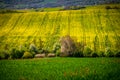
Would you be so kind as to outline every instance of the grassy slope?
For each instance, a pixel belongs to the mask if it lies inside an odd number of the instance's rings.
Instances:
[[[0,79],[3,80],[104,80],[119,80],[120,78],[119,73],[120,75],[120,59],[118,58],[45,58],[43,59],[22,60],[1,60],[0,63]]]
[[[119,44],[120,40],[120,24],[119,20],[120,16],[120,9],[112,9],[106,10],[104,5],[101,6],[89,7],[85,9],[79,10],[58,11],[48,12],[37,12],[17,13],[0,14],[0,47],[2,50],[7,43],[9,48],[13,47],[18,46],[21,44],[28,44],[32,42],[34,40],[36,40],[36,44],[38,47],[40,37],[44,42],[44,48],[48,49],[48,50],[53,48],[54,43],[59,40],[60,37],[68,34],[74,37],[77,41],[86,43],[89,46],[93,49],[94,45],[93,43],[95,40],[95,36],[99,37],[98,38],[98,46],[99,50],[104,50],[106,46],[104,45],[108,44],[108,46],[112,46],[112,49],[119,49],[119,47],[115,45],[118,44]],[[110,5],[113,6],[118,6],[119,8],[119,4],[117,5]],[[106,40],[105,42],[105,38],[107,38]],[[102,6],[102,10],[101,8]],[[106,42],[107,40],[107,44]]]

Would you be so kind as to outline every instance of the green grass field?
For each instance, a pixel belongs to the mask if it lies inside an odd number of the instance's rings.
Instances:
[[[119,45],[120,39],[120,20],[119,22],[120,16],[120,9],[106,9],[105,7],[109,5],[101,5],[103,6],[98,5],[100,6],[88,7],[84,9],[78,10],[57,11],[45,12],[36,12],[30,11],[23,13],[10,13],[0,14],[0,49],[4,49],[6,46],[7,44],[7,48],[17,47],[17,48],[21,45],[28,45],[32,42],[34,41],[36,46],[38,47],[39,45],[39,40],[40,38],[43,42],[43,48],[46,50],[52,50],[55,43],[59,41],[60,37],[67,35],[69,35],[73,37],[77,42],[82,42],[84,43],[92,49],[94,49],[94,42],[96,42],[98,50],[101,51],[101,50],[104,51],[106,47],[110,47],[113,50],[119,50],[120,48],[120,43]],[[110,5],[111,7],[115,7],[115,6],[119,7],[120,4],[115,4],[117,5]],[[97,41],[95,41],[95,40],[97,36]]]
[[[16,60],[1,60],[0,63],[0,80],[120,80],[120,58],[45,58],[41,59],[34,59]]]

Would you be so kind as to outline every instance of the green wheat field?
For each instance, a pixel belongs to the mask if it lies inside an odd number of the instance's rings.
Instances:
[[[0,79],[3,80],[119,80],[120,78],[120,59],[118,58],[44,58],[42,59],[37,59],[15,60],[4,60],[0,61]]]

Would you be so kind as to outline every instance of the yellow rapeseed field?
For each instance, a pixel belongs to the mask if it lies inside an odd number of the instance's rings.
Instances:
[[[0,48],[3,49],[7,43],[8,48],[9,47],[17,47],[20,45],[29,44],[34,41],[36,45],[36,47],[39,43],[39,39],[41,39],[42,40],[44,44],[44,48],[50,49],[51,50],[56,42],[59,41],[60,37],[67,35],[74,37],[74,39],[78,42],[82,42],[87,43],[85,44],[93,49],[94,45],[94,43],[98,44],[99,51],[100,50],[104,50],[106,46],[106,44],[113,49],[119,49],[120,47],[120,9],[111,9],[99,8],[94,8],[90,7],[85,9],[77,10],[58,11],[48,12],[36,12],[16,13],[10,13],[0,14]],[[97,38],[97,42],[95,38],[95,36]]]

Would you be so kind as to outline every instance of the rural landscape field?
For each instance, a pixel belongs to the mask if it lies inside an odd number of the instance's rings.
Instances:
[[[0,80],[120,80],[120,42],[120,3],[116,4],[106,4],[90,6],[80,7],[82,6],[69,6],[55,7],[37,8],[23,9],[25,5],[21,7],[21,5],[15,6],[16,9],[0,9]],[[12,5],[12,1],[11,3],[7,2]],[[9,8],[14,8],[10,7],[6,6]],[[1,6],[3,7],[7,5]],[[45,0],[40,0],[43,1]],[[3,2],[5,1],[0,1]],[[30,4],[33,2],[29,3]]]
[[[4,48],[4,47],[6,44],[8,48],[17,47],[24,44],[29,45],[33,40],[38,48],[40,42],[40,38],[43,42],[43,48],[50,50],[52,50],[54,44],[59,41],[59,40],[62,36],[69,35],[73,37],[78,41],[76,42],[82,42],[86,43],[86,45],[93,49],[95,41],[98,46],[99,50],[103,50],[107,47],[111,47],[111,49],[120,49],[120,31],[119,27],[120,23],[119,24],[120,13],[120,9],[105,9],[105,6],[97,6],[99,7],[95,7],[81,10],[72,10],[64,11],[44,12],[38,12],[14,13],[10,13],[0,14],[1,19],[0,20],[1,27],[0,36],[0,48]],[[117,5],[118,7],[120,6],[118,5]]]

